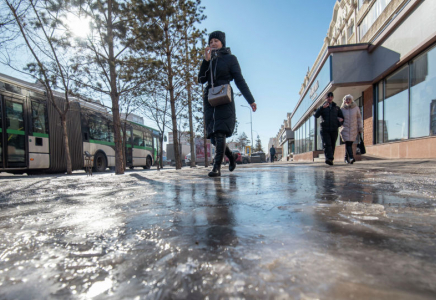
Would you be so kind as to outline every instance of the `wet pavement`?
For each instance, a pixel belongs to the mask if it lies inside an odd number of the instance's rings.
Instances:
[[[109,172],[88,177],[81,172],[72,175],[0,176],[0,299],[436,299],[436,161],[411,160],[407,161],[378,161],[358,162],[351,166],[339,164],[332,167],[321,164],[263,164],[240,166],[232,173],[224,170],[221,179],[206,178],[207,171],[203,168],[175,170],[132,170],[119,177]]]

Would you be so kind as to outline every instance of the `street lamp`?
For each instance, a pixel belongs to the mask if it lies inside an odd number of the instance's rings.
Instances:
[[[240,106],[245,107],[249,109],[250,113],[250,117],[251,133],[251,148],[252,150],[250,151],[253,151],[253,137],[252,122],[252,108],[248,106],[242,105]]]

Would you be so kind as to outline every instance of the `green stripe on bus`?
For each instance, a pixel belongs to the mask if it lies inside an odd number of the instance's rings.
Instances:
[[[0,132],[2,132],[2,128],[0,128]]]
[[[25,135],[25,132],[24,131],[16,130],[8,129],[5,131],[9,134],[24,135]]]
[[[100,144],[104,145],[115,146],[115,143],[113,142],[102,141],[96,140],[89,140],[90,143]]]
[[[43,137],[48,138],[49,136],[48,134],[40,133],[33,132],[32,135],[35,137]]]
[[[137,146],[135,144],[133,148],[138,149],[142,149],[146,150],[153,151],[153,148],[151,147]]]
[[[132,148],[132,145],[131,144],[127,144],[126,147],[127,148]]]

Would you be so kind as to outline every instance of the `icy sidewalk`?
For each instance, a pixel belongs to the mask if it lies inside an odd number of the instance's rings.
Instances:
[[[155,171],[129,171],[121,177],[107,172],[88,177],[83,173],[67,176],[61,175],[0,177],[0,299],[228,299],[433,299],[436,294],[436,259],[435,255],[436,203],[435,195],[436,161],[378,161],[331,167],[318,164],[255,164],[237,167],[235,172],[224,171],[221,179],[206,178],[207,171],[203,168]]]

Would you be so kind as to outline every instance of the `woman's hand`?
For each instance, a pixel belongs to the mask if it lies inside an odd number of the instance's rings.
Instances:
[[[211,57],[211,49],[210,47],[206,47],[204,53],[204,58],[206,61],[210,61]]]
[[[253,112],[256,112],[257,108],[257,104],[255,103],[250,104],[251,107]]]
[[[345,120],[342,118],[338,117],[337,120],[338,118],[339,122],[343,122]]]

